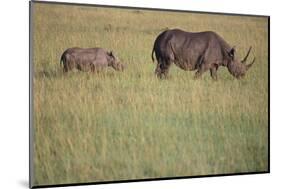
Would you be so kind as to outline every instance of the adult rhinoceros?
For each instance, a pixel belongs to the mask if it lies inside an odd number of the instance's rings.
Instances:
[[[195,74],[195,78],[199,77],[206,71],[210,70],[211,77],[215,80],[217,80],[217,71],[220,66],[226,66],[231,74],[238,79],[243,77],[247,71],[252,65],[254,63],[255,59],[247,66],[246,61],[252,48],[250,47],[244,59],[240,61],[235,57],[235,49],[230,47],[226,41],[216,33],[211,31],[201,32],[196,33],[188,32],[183,31],[179,29],[173,29],[171,30],[167,30],[163,32],[156,38],[152,52],[152,59],[154,62],[154,51],[158,63],[155,72],[158,77],[162,78],[163,76],[166,77],[170,66],[173,63],[179,67],[184,70],[191,70],[189,71],[197,70]]]

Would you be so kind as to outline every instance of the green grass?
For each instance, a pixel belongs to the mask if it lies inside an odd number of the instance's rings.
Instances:
[[[33,3],[34,8],[33,59],[34,114],[33,119],[34,143],[34,185],[88,182],[182,176],[253,172],[262,172],[268,170],[268,45],[267,18],[216,15],[172,12],[134,10],[56,5]],[[234,79],[223,66],[218,70],[218,82],[213,81],[207,71],[200,80],[193,80],[194,72],[186,72],[173,65],[166,80],[158,80],[154,74],[155,65],[151,60],[151,51],[156,36],[165,29],[175,27],[190,31],[202,31],[211,30],[220,34],[230,44],[236,47],[238,57],[243,58],[249,46],[253,46],[253,53],[256,57],[256,62],[242,81]],[[126,66],[125,72],[117,72],[110,68],[99,74],[74,71],[64,75],[59,63],[60,57],[64,50],[72,46],[87,47],[101,47],[113,50]]]

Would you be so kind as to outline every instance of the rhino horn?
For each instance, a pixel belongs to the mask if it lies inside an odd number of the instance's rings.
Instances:
[[[119,71],[123,71],[125,68],[126,67],[122,64],[118,62],[119,63],[115,63],[111,66],[116,70]]]
[[[255,57],[252,62],[250,64],[246,65],[246,70],[247,70],[252,66],[255,61]]]
[[[242,61],[240,62],[245,63],[251,51],[252,48],[251,45],[246,55]]]

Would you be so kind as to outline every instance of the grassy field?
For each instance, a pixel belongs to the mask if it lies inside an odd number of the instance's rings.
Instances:
[[[34,112],[33,117],[34,185],[120,180],[232,173],[261,172],[268,170],[268,39],[268,22],[266,17],[248,17],[140,10],[133,10],[33,3],[34,16],[33,47],[33,81],[34,97],[33,106]],[[218,72],[218,81],[214,82],[207,71],[200,80],[193,80],[194,72],[186,72],[173,65],[168,79],[159,81],[154,74],[155,65],[151,59],[151,51],[156,35],[168,28],[179,28],[189,31],[201,31],[212,30],[223,36],[228,43],[236,47],[238,55],[242,59],[250,45],[254,47],[250,59],[256,56],[256,62],[243,80],[237,80],[230,75],[225,67],[221,67]],[[113,50],[126,66],[125,72],[117,72],[109,68],[98,74],[74,71],[64,75],[59,60],[64,50],[73,46],[86,47],[101,47]]]

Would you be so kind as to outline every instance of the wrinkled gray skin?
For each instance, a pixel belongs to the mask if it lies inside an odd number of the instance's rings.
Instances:
[[[251,50],[251,46],[245,58],[241,61],[237,60],[235,56],[235,49],[230,47],[219,35],[214,32],[210,31],[202,32],[195,33],[187,32],[177,29],[173,29],[171,30],[167,30],[163,32],[156,38],[152,52],[152,59],[154,63],[154,51],[158,63],[155,71],[156,75],[160,78],[167,77],[168,72],[171,64],[173,63],[177,66],[184,70],[188,71],[192,71],[197,70],[195,74],[195,78],[199,78],[204,72],[209,70],[212,78],[217,81],[217,71],[220,66],[226,66],[228,70],[234,77],[238,79],[244,77],[247,71],[252,65],[254,63],[255,59],[247,66],[246,61],[248,56]]]
[[[114,56],[112,52],[109,52],[104,49],[100,48],[83,48],[73,47],[75,48],[70,48],[66,50],[65,51],[62,55],[60,60],[63,65],[63,72],[67,72],[75,68],[81,71],[87,71],[98,72],[105,68],[106,67],[110,66],[119,71],[123,71],[124,67],[119,61],[117,57]]]

